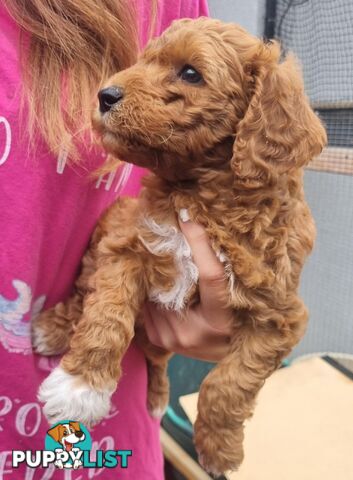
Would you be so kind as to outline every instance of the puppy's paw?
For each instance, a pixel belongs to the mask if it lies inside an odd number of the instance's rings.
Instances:
[[[169,383],[166,389],[160,389],[156,391],[149,389],[148,394],[148,398],[147,402],[148,410],[151,416],[155,418],[161,419],[165,413],[167,409],[169,401]]]
[[[33,351],[41,355],[48,356],[56,355],[62,353],[61,349],[54,345],[50,338],[47,331],[39,325],[32,325],[32,345]]]
[[[61,367],[59,366],[46,378],[40,387],[38,395],[38,400],[44,403],[43,411],[50,424],[65,420],[81,421],[85,426],[90,427],[98,422],[109,413],[110,405],[110,400],[113,390],[109,389],[98,391],[91,387],[79,376],[75,376],[68,373]]]
[[[54,308],[52,308],[42,313],[33,319],[31,327],[32,345],[34,351],[39,354],[46,356],[56,355],[64,353],[68,349],[71,336],[72,336],[72,324],[57,317]]]
[[[148,402],[148,409],[151,416],[155,418],[160,419],[163,417],[166,412],[168,405],[168,396],[166,399],[160,398],[162,399],[154,399],[153,403]]]
[[[206,471],[215,476],[218,476],[228,471],[236,471],[242,462],[244,454],[242,445],[243,439],[243,429],[242,425],[239,429],[233,430],[230,428],[216,429],[212,429],[210,425],[204,422],[198,417],[195,426],[195,436],[194,438],[196,450],[197,450],[200,464]]]

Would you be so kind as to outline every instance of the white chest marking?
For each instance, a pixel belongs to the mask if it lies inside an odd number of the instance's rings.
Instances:
[[[159,225],[151,217],[145,217],[143,220],[144,225],[158,237],[152,242],[146,242],[146,240],[140,237],[140,239],[146,248],[152,253],[157,255],[166,254],[173,254],[178,272],[172,288],[168,291],[163,291],[159,289],[154,289],[149,292],[149,299],[156,303],[162,304],[165,308],[177,311],[183,309],[189,292],[193,285],[197,284],[199,272],[192,259],[191,249],[184,236],[175,226],[168,224]]]

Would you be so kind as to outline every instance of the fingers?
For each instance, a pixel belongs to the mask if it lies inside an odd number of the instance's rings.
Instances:
[[[199,309],[191,309],[184,313],[187,316],[182,316],[176,312],[168,311],[158,308],[155,304],[148,302],[144,308],[144,322],[147,335],[151,343],[161,348],[180,354],[201,360],[216,362],[221,360],[229,353],[230,341],[229,332],[225,333],[214,329],[204,318]]]
[[[175,351],[173,347],[174,347],[175,340],[174,335],[169,322],[166,317],[166,313],[157,308],[156,305],[149,302],[147,302],[144,307],[143,316],[144,314],[144,324],[146,331],[148,337],[151,343],[161,348],[164,348],[169,351]]]
[[[203,227],[189,220],[185,209],[182,209],[180,214],[179,221],[180,227],[182,232],[186,238],[192,250],[194,260],[199,269],[200,277],[209,277],[211,275],[218,279],[224,277],[224,270],[222,264],[218,259],[211,246],[206,232]]]
[[[179,313],[164,310],[151,303],[146,303],[144,314],[145,326],[148,338],[155,345],[164,349],[202,360],[213,361],[218,361],[222,359],[229,353],[232,321],[232,310],[227,308],[228,284],[223,265],[218,259],[214,251],[204,228],[190,221],[186,210],[181,210],[180,215],[180,228],[191,248],[194,261],[199,271],[200,304]]]
[[[225,309],[228,286],[223,265],[218,259],[213,250],[206,232],[203,227],[190,221],[187,212],[184,208],[180,213],[180,219],[179,223],[182,232],[186,238],[191,248],[194,261],[199,271],[199,285],[202,308],[210,317],[215,316],[219,317],[220,310]]]
[[[144,308],[144,319],[146,331],[149,339],[152,343],[167,350],[182,354],[182,351],[190,349],[199,344],[203,344],[202,333],[199,326],[190,318],[186,319],[182,317],[179,313],[162,309],[153,304],[148,301]]]

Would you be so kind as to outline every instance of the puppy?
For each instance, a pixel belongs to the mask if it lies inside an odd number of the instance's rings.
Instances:
[[[81,431],[79,422],[70,422],[67,424],[59,424],[52,428],[48,430],[47,434],[53,438],[54,440],[62,445],[62,449],[56,449],[56,452],[67,451],[67,452],[74,451],[79,451],[79,448],[75,448],[74,445],[84,440],[86,435]],[[75,459],[74,464],[68,463],[64,464],[62,460],[57,460],[55,463],[56,466],[60,468],[72,468],[76,469],[82,466],[82,461]]]
[[[204,226],[214,250],[224,261],[228,287],[223,303],[233,310],[233,330],[228,355],[210,372],[201,385],[195,429],[195,441],[201,464],[214,474],[238,468],[243,458],[243,422],[251,416],[258,390],[304,334],[308,313],[298,294],[298,284],[304,260],[312,249],[315,235],[314,223],[303,195],[302,169],[312,158],[320,153],[326,141],[325,131],[309,105],[295,60],[290,56],[281,62],[278,43],[264,43],[237,26],[210,19],[176,21],[160,38],[152,40],[134,66],[113,76],[99,93],[100,106],[94,115],[93,123],[107,151],[115,157],[151,169],[138,200],[120,199],[105,214],[94,232],[90,247],[83,259],[81,273],[71,298],[39,316],[34,324],[34,347],[42,354],[65,352],[60,364],[43,384],[39,392],[47,419],[75,418],[88,425],[97,422],[108,413],[111,396],[121,375],[121,359],[135,334],[146,354],[149,374],[148,406],[152,414],[161,414],[168,403],[167,360],[171,354],[148,343],[139,314],[147,298],[165,308],[179,311],[198,302],[198,273],[188,245],[178,228],[176,212],[187,208],[192,220]]]

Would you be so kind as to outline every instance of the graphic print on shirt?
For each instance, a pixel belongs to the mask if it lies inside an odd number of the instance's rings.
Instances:
[[[117,196],[119,195],[127,183],[131,173],[132,169],[132,164],[122,162],[121,164],[112,171],[107,173],[100,174],[95,183],[95,189],[99,189],[102,187],[105,191],[109,191],[112,189]],[[59,152],[57,159],[56,168],[56,173],[62,175],[68,162],[69,156],[69,151],[67,147],[63,146]],[[102,151],[101,155],[102,159],[107,160],[108,158],[106,153]]]
[[[123,163],[110,173],[105,173],[100,175],[94,184],[94,188],[97,189],[103,188],[106,192],[112,189],[116,195],[119,195],[127,183],[132,170],[132,164]],[[12,131],[10,123],[5,117],[0,115],[0,166],[4,164],[8,159],[10,154],[12,141]],[[63,147],[59,152],[56,163],[56,173],[60,175],[63,174],[68,161],[68,149]],[[102,158],[106,158],[106,152],[101,153]]]
[[[59,174],[63,174],[67,162],[68,156],[68,149],[64,147],[63,146],[59,152],[57,159],[57,163],[56,172]]]
[[[4,117],[0,115],[0,166],[5,163],[9,156],[9,155],[11,148],[12,134],[10,125],[7,119]]]
[[[114,191],[118,196],[125,186],[130,176],[132,169],[132,164],[125,163],[119,166],[113,171],[109,173],[103,174],[100,175],[96,182],[95,187],[97,189],[104,185],[104,190],[109,191],[114,186]]]
[[[29,312],[30,319],[35,316],[42,310],[47,296],[42,295],[32,302],[32,292],[30,286],[20,280],[12,280],[13,289],[18,293],[15,299],[9,299],[0,294],[0,340],[5,349],[13,353],[21,353],[26,355],[32,352],[30,333],[30,324],[29,320],[25,321],[24,318]]]

